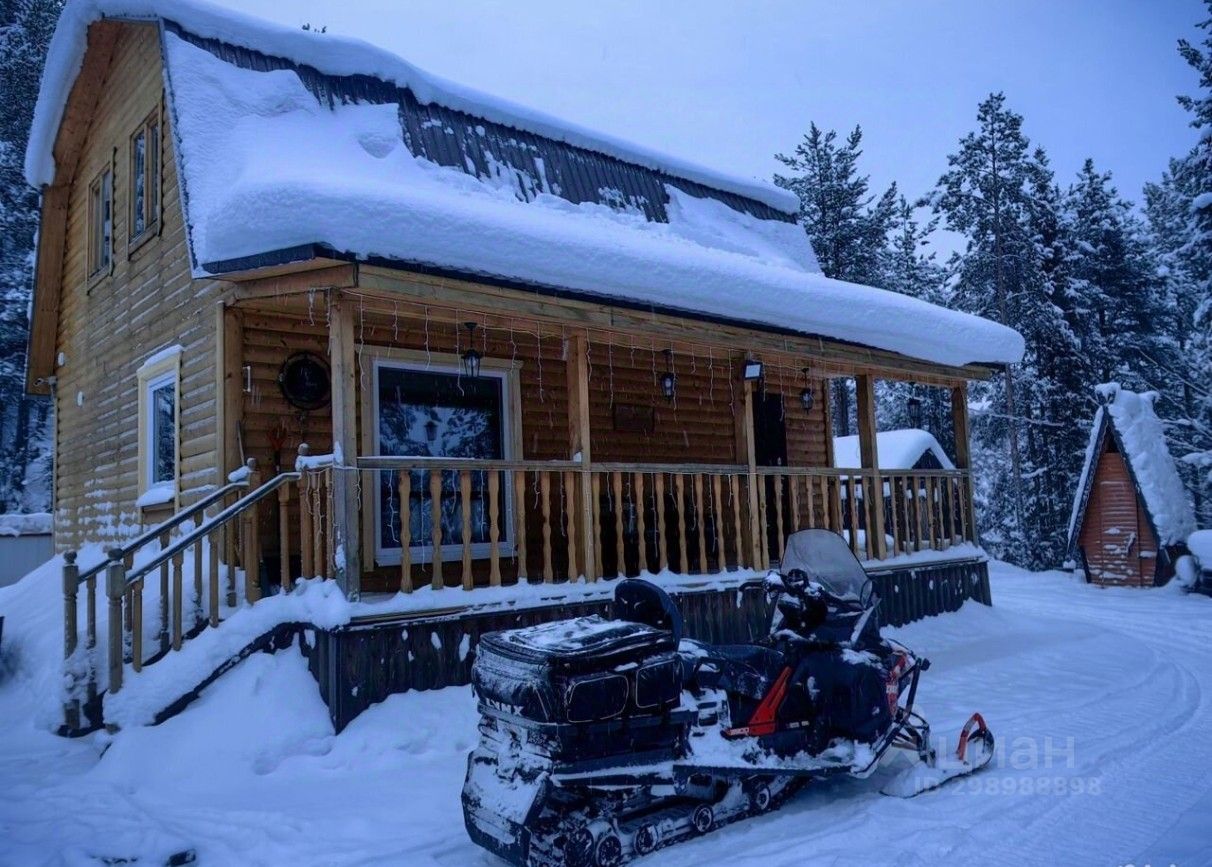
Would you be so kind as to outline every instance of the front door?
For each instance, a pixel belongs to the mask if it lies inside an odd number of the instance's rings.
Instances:
[[[753,412],[754,416],[754,441],[755,461],[758,466],[775,467],[786,466],[788,461],[785,406],[782,394],[759,391],[754,394]],[[768,476],[759,490],[766,508],[765,532],[768,553],[772,560],[779,557],[779,538],[777,530],[777,513],[774,496],[778,496],[782,501],[784,533],[788,532],[791,522],[789,492],[785,481]]]

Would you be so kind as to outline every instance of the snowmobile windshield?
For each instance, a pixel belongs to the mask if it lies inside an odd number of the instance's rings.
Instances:
[[[813,581],[824,587],[831,595],[843,600],[863,601],[863,593],[869,579],[863,568],[842,537],[831,531],[820,529],[810,529],[794,533],[787,539],[785,553],[780,565],[780,572],[785,575],[794,570],[801,570]]]

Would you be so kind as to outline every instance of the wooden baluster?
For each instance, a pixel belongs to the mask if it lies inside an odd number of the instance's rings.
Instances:
[[[599,577],[604,577],[604,553],[602,543],[604,517],[602,513],[600,500],[601,494],[601,478],[600,473],[591,473],[592,480],[591,485],[591,497],[593,513],[593,524],[596,537],[594,572],[594,581]]]
[[[736,556],[736,566],[738,570],[745,568],[745,546],[742,531],[742,501],[740,495],[743,484],[743,477],[737,474],[732,474],[728,476],[729,482],[730,502],[733,519],[733,534]]]
[[[254,504],[245,511],[247,518],[246,524],[245,589],[245,597],[250,604],[254,604],[261,599],[261,580],[260,571],[261,551],[259,533],[259,504]],[[250,458],[247,463],[249,470],[248,479],[250,492],[261,485],[261,476],[257,468],[255,459]]]
[[[576,513],[579,503],[576,485],[577,474],[572,471],[566,471],[563,475],[564,504],[566,536],[566,545],[568,564],[567,576],[569,581],[577,579],[580,575],[577,559],[577,536]]]
[[[655,473],[655,479],[654,501],[657,525],[658,571],[663,573],[669,567],[666,528],[665,474],[665,472]]]
[[[336,531],[335,526],[337,508],[335,498],[334,474],[337,470],[333,467],[328,467],[323,472],[323,495],[321,501],[321,507],[322,513],[325,517],[325,578],[336,577],[335,545],[336,539]]]
[[[716,560],[716,572],[722,572],[726,570],[725,564],[723,530],[721,525],[722,505],[722,476],[717,473],[712,475],[712,508],[713,550]]]
[[[543,583],[552,583],[554,576],[551,537],[552,533],[550,503],[550,471],[539,471],[542,524],[543,554]]]
[[[874,504],[882,501],[882,496],[876,497],[876,487],[882,485],[882,477],[877,470],[873,470],[865,477],[864,510],[869,527],[866,534],[868,557],[872,560],[879,559],[879,553],[883,547],[879,535],[882,531],[883,515],[882,511],[876,510]],[[876,523],[873,519],[878,517],[878,525],[870,526]],[[882,494],[882,486],[878,492]]]
[[[290,491],[288,484],[283,483],[278,489],[279,543],[280,575],[280,587],[283,592],[290,592],[292,588],[290,565],[289,501]]]
[[[937,481],[939,504],[939,525],[941,545],[943,549],[950,548],[954,541],[952,531],[951,510],[951,478],[946,475],[940,475]]]
[[[934,477],[931,475],[927,475],[924,480],[925,481],[926,501],[926,511],[929,547],[933,550],[937,548],[935,509],[936,511]]]
[[[68,551],[63,554],[64,563],[62,571],[62,578],[64,621],[64,650],[65,672],[72,670],[71,659],[76,651],[78,643],[78,601],[79,569],[76,563],[77,554],[73,551]],[[68,697],[64,705],[64,724],[70,732],[80,727],[80,703],[77,697]],[[75,687],[75,679],[73,675],[71,682]]]
[[[850,547],[856,557],[861,557],[858,545],[858,537],[859,527],[856,488],[854,475],[850,474],[846,478],[847,500],[850,530]]]
[[[912,529],[912,504],[911,500],[912,482],[911,477],[901,476],[900,506],[902,514],[902,523],[904,539],[903,544],[903,553],[910,553],[913,549],[915,535]]]
[[[431,536],[430,540],[432,549],[431,567],[432,571],[431,586],[435,591],[444,588],[442,544],[442,470],[434,468],[429,471],[429,477]]]
[[[515,555],[517,566],[517,575],[518,583],[526,583],[528,579],[527,552],[527,528],[525,503],[526,485],[526,472],[522,470],[516,470],[513,475],[514,513],[514,523]]]
[[[641,472],[635,472],[633,478],[633,488],[637,511],[638,553],[638,568],[641,575],[649,570],[649,566],[646,531],[647,529],[646,516],[645,475]]]
[[[472,486],[470,470],[463,469],[459,471],[460,505],[462,524],[462,586],[465,591],[473,589],[474,585],[471,550],[472,546],[471,495]]]
[[[695,523],[697,530],[698,552],[698,561],[696,567],[700,574],[707,574],[706,517],[704,494],[704,481],[701,473],[695,473],[693,477],[693,490],[695,517]]]
[[[801,526],[799,506],[799,495],[798,490],[800,477],[793,474],[786,477],[789,493],[790,523],[790,528],[792,533],[797,532]]]
[[[785,477],[780,474],[771,476],[773,496],[775,501],[775,526],[776,548],[780,564],[785,554],[784,510],[783,505],[782,488]]]
[[[611,475],[612,504],[614,516],[616,548],[616,577],[626,577],[626,571],[623,508],[624,510],[622,480],[622,474],[615,470]]]
[[[209,622],[212,627],[217,627],[219,622],[219,575],[220,567],[222,530],[215,530],[208,537],[210,545],[209,550],[210,561],[209,566]]]
[[[922,525],[921,504],[919,476],[914,475],[910,477],[911,487],[911,500],[912,514],[911,518],[913,529],[913,541],[914,551],[920,551],[922,547]]]
[[[679,572],[684,575],[689,573],[688,547],[686,529],[684,475],[675,472],[674,477],[678,519],[677,523],[679,554]]]
[[[119,548],[109,552],[110,561],[106,569],[106,596],[108,601],[107,658],[108,691],[112,696],[121,690],[123,679],[123,600],[126,595],[125,576],[125,568],[122,562]]]
[[[301,566],[300,571],[303,578],[314,578],[312,513],[310,507],[310,474],[306,467],[301,467],[298,485],[299,510],[300,522],[300,542]],[[309,447],[305,444],[299,444],[298,453],[299,458],[306,457],[309,453]]]
[[[768,498],[768,489],[767,480],[768,476],[762,474],[753,476],[753,482],[757,486],[758,513],[757,536],[756,546],[759,559],[757,567],[762,570],[769,569]]]
[[[498,470],[488,470],[488,486],[489,508],[490,567],[489,586],[501,586],[500,556],[500,479]]]
[[[900,552],[900,532],[898,514],[897,486],[899,482],[899,476],[891,475],[886,476],[888,487],[888,495],[885,500],[887,505],[890,518],[889,525],[893,541],[891,554],[894,556]]]
[[[842,490],[845,483],[843,477],[839,476],[827,481],[829,482],[828,486],[831,490],[830,507],[830,518],[833,528],[840,534],[843,530],[843,526],[844,522],[842,508],[841,497]]]
[[[203,538],[199,537],[193,547],[193,576],[194,590],[193,597],[194,605],[193,628],[199,627],[203,620]],[[200,528],[204,518],[204,512],[200,511],[195,515],[194,524],[194,530]]]
[[[167,560],[159,567],[159,587],[160,591],[159,606],[159,629],[158,633],[160,652],[166,652],[169,648],[170,641],[169,637],[170,565]],[[169,533],[165,532],[159,535],[159,545],[160,551],[164,551],[169,545],[171,540]]]
[[[132,667],[135,672],[140,672],[143,664],[143,601],[144,579],[140,578],[135,582],[132,588],[131,607],[131,647]]]
[[[97,616],[96,583],[95,577],[90,577],[86,582],[86,616],[85,647],[88,659],[87,697],[90,703],[97,696],[97,685],[95,651],[97,640]]]
[[[966,499],[967,486],[962,475],[956,482],[959,504],[958,508],[960,528],[960,536],[959,540],[961,543],[969,538],[969,531],[967,519],[968,511]]]
[[[172,641],[171,646],[174,651],[179,651],[182,643],[183,617],[182,592],[183,588],[182,574],[183,570],[183,556],[180,552],[172,556]]]
[[[401,562],[400,581],[400,590],[404,593],[411,593],[414,589],[412,580],[411,529],[411,469],[402,469],[397,471],[400,524]]]
[[[804,478],[804,487],[806,502],[806,509],[807,527],[813,530],[816,526],[814,496],[814,477],[807,474]]]
[[[319,577],[327,579],[329,575],[328,571],[324,566],[324,513],[323,472],[313,472],[310,477],[308,485],[309,497],[308,502],[309,522],[312,529],[311,539],[312,553],[311,561],[312,569],[310,577]]]

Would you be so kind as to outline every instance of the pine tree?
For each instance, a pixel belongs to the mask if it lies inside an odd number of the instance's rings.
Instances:
[[[862,130],[857,125],[841,144],[835,131],[823,132],[813,123],[792,155],[777,154],[776,158],[791,171],[787,175],[775,174],[775,183],[795,193],[800,201],[800,222],[809,236],[823,271],[829,277],[871,285],[882,285],[886,236],[892,221],[897,196],[895,184],[878,197],[870,193],[869,176],[859,173],[858,162],[861,156]],[[849,435],[853,424],[852,382],[835,379],[832,394],[837,435]]]
[[[962,138],[930,201],[948,228],[966,236],[965,250],[950,259],[952,297],[956,307],[1003,322],[1022,333],[1027,348],[1022,362],[997,380],[972,386],[974,455],[979,458],[977,501],[985,543],[997,554],[1030,567],[1056,565],[1063,554],[1069,506],[1084,441],[1081,422],[1073,415],[1079,394],[1088,394],[1080,368],[1081,346],[1074,327],[1080,316],[1074,306],[1073,281],[1067,262],[1071,241],[1066,228],[1062,197],[1043,149],[1033,148],[1022,130],[1022,117],[1009,109],[1001,93],[990,95],[978,108],[977,129]]]
[[[1178,102],[1192,114],[1191,125],[1199,132],[1198,144],[1183,158],[1172,160],[1160,183],[1146,185],[1146,211],[1166,290],[1167,310],[1173,328],[1174,360],[1164,367],[1170,379],[1176,420],[1169,429],[1171,447],[1183,461],[1182,468],[1193,495],[1201,525],[1212,526],[1212,318],[1212,0],[1205,0],[1208,17],[1197,25],[1207,34],[1199,47],[1182,38],[1178,43],[1179,53],[1199,75],[1199,94],[1179,96]]]
[[[37,511],[49,508],[50,447],[49,438],[49,401],[24,397],[25,350],[28,336],[28,312],[32,279],[34,242],[38,217],[37,193],[24,182],[23,160],[46,51],[61,8],[62,0],[11,0],[0,8],[0,104],[5,108],[0,114],[0,512],[11,510]]]

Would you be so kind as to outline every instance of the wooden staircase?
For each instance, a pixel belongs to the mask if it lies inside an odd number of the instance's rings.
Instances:
[[[280,587],[285,591],[293,589],[291,550],[307,553],[299,558],[302,575],[323,578],[325,541],[330,532],[322,516],[330,513],[331,467],[314,458],[300,461],[295,471],[282,472],[263,482],[254,459],[228,478],[228,482],[127,543],[108,550],[106,560],[81,570],[75,551],[64,554],[64,668],[67,680],[62,735],[79,735],[105,726],[102,697],[119,693],[124,684],[207,630],[220,629],[227,616],[262,599],[265,555],[261,535],[262,522],[275,516]],[[273,644],[280,638],[274,629],[237,653],[204,681],[208,682],[255,649],[258,642]],[[298,510],[299,544],[291,548],[291,510]],[[150,585],[154,615],[145,619],[144,600]],[[182,684],[183,696],[205,684]],[[103,609],[98,607],[98,584],[104,595]],[[299,448],[300,458],[308,459],[307,445]],[[276,516],[267,513],[276,503]]]

